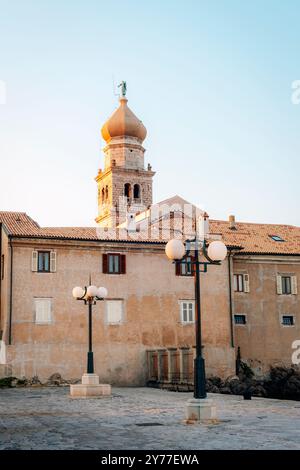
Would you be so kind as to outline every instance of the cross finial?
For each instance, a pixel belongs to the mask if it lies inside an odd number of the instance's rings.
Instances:
[[[121,88],[121,98],[126,96],[127,88],[127,86],[126,81],[121,81],[121,82],[118,86],[118,88]]]

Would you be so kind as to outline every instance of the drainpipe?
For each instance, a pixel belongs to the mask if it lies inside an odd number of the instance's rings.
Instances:
[[[232,288],[232,252],[233,251],[229,250],[228,261],[228,266],[229,286],[229,305],[230,325],[230,335],[231,347],[234,347],[234,338],[233,319],[233,307]]]
[[[10,239],[10,295],[9,314],[9,327],[8,344],[11,345],[12,343],[12,305],[13,279],[13,251],[12,240],[10,237],[9,241]]]

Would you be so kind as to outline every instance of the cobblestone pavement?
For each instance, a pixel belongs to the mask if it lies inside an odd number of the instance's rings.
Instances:
[[[147,388],[113,388],[113,397],[98,399],[70,399],[68,386],[55,388],[24,388],[0,390],[0,449],[135,449],[153,450],[158,449],[174,450],[203,449],[300,449],[300,402],[255,398],[250,401],[244,401],[242,397],[225,395],[211,394],[217,406],[219,423],[211,425],[188,425],[183,423],[186,401],[193,396],[189,393],[179,393]]]

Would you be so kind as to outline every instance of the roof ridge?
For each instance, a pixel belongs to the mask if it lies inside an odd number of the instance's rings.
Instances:
[[[0,211],[0,214],[20,214],[27,215],[26,212],[20,211]]]
[[[44,227],[38,227],[45,230],[58,229],[96,229],[99,227],[95,226],[50,226]]]
[[[251,222],[247,222],[237,221],[236,219],[235,224],[252,225],[268,226],[281,227],[291,227],[299,229],[300,227],[296,225],[288,224],[270,223]],[[229,224],[229,221],[226,220],[210,219],[209,218],[210,222],[219,222]]]

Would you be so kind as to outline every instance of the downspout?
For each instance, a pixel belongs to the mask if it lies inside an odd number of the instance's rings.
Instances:
[[[229,250],[228,261],[228,266],[229,286],[229,305],[230,325],[230,337],[231,347],[234,347],[234,338],[233,319],[233,309],[232,290],[232,250]]]
[[[9,241],[10,239],[10,295],[9,314],[9,325],[8,344],[11,345],[12,343],[12,303],[13,297],[12,299],[13,285],[13,251],[12,240],[10,237]]]

